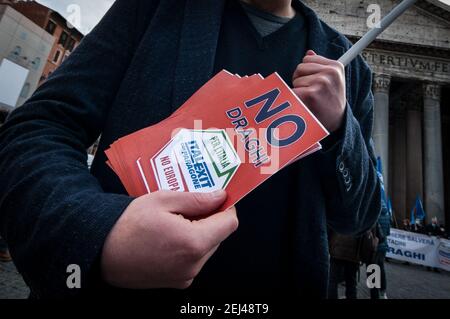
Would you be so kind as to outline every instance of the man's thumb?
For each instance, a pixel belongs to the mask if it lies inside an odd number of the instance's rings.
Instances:
[[[199,193],[177,192],[161,192],[161,199],[165,207],[171,212],[181,214],[186,217],[194,219],[214,213],[225,201],[227,197],[226,191],[222,190],[211,192],[212,193]]]

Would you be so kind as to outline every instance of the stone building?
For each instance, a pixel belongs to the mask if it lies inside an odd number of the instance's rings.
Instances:
[[[0,0],[0,2],[6,2],[15,9],[42,28],[46,30],[50,35],[54,36],[55,40],[47,59],[40,79],[40,83],[46,80],[49,75],[62,63],[79,44],[83,37],[83,34],[74,27],[69,24],[66,19],[57,12],[33,0],[29,1]]]
[[[49,54],[55,40],[53,36],[22,14],[10,6],[0,2],[0,62],[4,67],[3,63],[9,63],[18,69],[22,69],[27,73],[25,81],[16,84],[20,86],[18,93],[12,100],[8,98],[8,103],[3,100],[3,96],[9,92],[0,92],[2,98],[0,102],[5,105],[0,105],[0,113],[4,113],[11,108],[22,105],[25,100],[28,99],[37,87],[46,63]],[[0,90],[8,90],[2,86]],[[8,81],[11,79],[2,79]]]
[[[373,89],[375,100],[375,117],[374,140],[377,155],[382,158],[387,191],[392,200],[394,212],[398,223],[409,217],[416,198],[420,196],[423,200],[428,219],[437,216],[440,221],[450,227],[450,152],[449,144],[450,118],[450,7],[437,0],[419,0],[417,4],[383,33],[381,37],[363,53],[364,57],[374,71]],[[369,5],[376,3],[380,6],[382,16],[386,15],[401,0],[360,0],[305,0],[303,1],[316,10],[322,19],[355,41],[368,31],[368,19],[372,12],[368,12]]]
[[[0,125],[13,108],[21,105],[32,95],[35,90],[69,55],[79,44],[84,36],[75,28],[70,26],[60,14],[35,1],[0,0],[0,74],[3,66],[8,65],[8,71],[12,68],[27,75],[25,82],[18,81],[17,86],[8,78],[0,77],[0,89],[4,91],[0,93]],[[22,87],[20,93],[5,93],[10,87],[14,87],[15,92],[18,86]],[[16,80],[18,76],[14,77],[13,73],[8,73],[8,77],[12,77]]]

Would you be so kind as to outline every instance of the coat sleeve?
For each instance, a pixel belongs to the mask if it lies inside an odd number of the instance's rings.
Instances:
[[[371,137],[373,125],[373,110],[374,102],[371,90],[372,84],[372,73],[365,63],[359,58],[347,74],[351,73],[351,80],[346,82],[349,87],[348,92],[353,92],[348,100],[345,117],[345,122],[337,136],[330,137],[331,146],[325,145],[321,155],[322,171],[321,177],[322,187],[326,195],[327,220],[330,227],[337,232],[350,235],[355,235],[370,229],[376,222],[381,210],[381,187],[376,171],[376,161]]]
[[[93,266],[98,261],[104,240],[115,223],[132,199],[123,195],[105,193],[96,179],[88,172],[86,150],[100,134],[108,112],[131,60],[143,30],[139,26],[145,25],[143,19],[148,19],[154,1],[134,0],[117,0],[104,18],[63,64],[37,91],[24,105],[13,112],[0,130],[0,233],[7,241],[17,266],[35,297],[62,297],[77,294],[90,286]],[[81,268],[81,289],[69,290],[66,283],[69,274],[67,267],[74,264]]]

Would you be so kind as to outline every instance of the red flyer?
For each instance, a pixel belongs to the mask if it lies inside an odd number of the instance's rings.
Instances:
[[[274,174],[288,165],[320,149],[320,141],[329,135],[326,130],[296,95],[276,73],[264,79],[259,75],[241,77],[222,71],[207,83],[170,117],[161,122],[120,139],[111,145],[110,149],[106,151],[109,166],[114,170],[131,196],[139,196],[160,190],[168,190],[184,192],[209,192],[221,189],[227,189],[228,197],[221,210],[232,206]]]

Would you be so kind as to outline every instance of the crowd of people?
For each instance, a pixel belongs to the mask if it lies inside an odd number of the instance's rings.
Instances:
[[[382,208],[382,212],[376,225],[373,229],[362,235],[357,237],[353,236],[347,236],[330,232],[330,250],[331,260],[329,290],[328,294],[330,299],[339,299],[338,289],[340,283],[345,285],[345,298],[350,299],[357,299],[357,286],[360,269],[362,265],[376,264],[380,267],[381,275],[381,287],[370,289],[372,299],[387,299],[387,282],[384,264],[387,259],[386,254],[389,248],[387,238],[390,234],[391,227],[396,227],[395,223],[391,220],[391,216],[387,209]],[[426,223],[420,219],[416,219],[413,223],[408,219],[404,219],[401,229],[407,231],[446,239],[450,239],[450,233],[446,232],[445,226],[439,223],[438,217],[433,217],[430,223]],[[433,270],[439,273],[439,270],[426,267],[429,271]]]
[[[439,222],[438,217],[433,217],[430,224],[425,223],[420,219],[415,220],[412,224],[409,219],[403,219],[402,229],[406,231],[422,234],[430,236],[433,236],[441,238],[450,239],[450,232],[447,232],[445,226]]]
[[[338,287],[340,283],[345,283],[345,295],[346,299],[357,299],[357,283],[361,265],[365,264],[367,266],[374,264],[380,266],[380,286],[370,289],[370,293],[371,299],[387,299],[387,282],[385,269],[384,265],[388,248],[388,241],[387,237],[390,235],[391,223],[391,216],[387,208],[384,206],[377,223],[373,228],[362,235],[358,236],[350,236],[340,234],[330,231],[330,271],[328,297],[331,299],[339,299]]]
[[[403,230],[415,233],[446,239],[450,240],[450,232],[447,232],[445,226],[442,224],[440,224],[437,217],[433,217],[430,223],[424,223],[421,219],[415,220],[412,224],[409,219],[404,219],[402,227]],[[438,268],[426,267],[428,271],[440,272]],[[409,262],[403,263],[409,265]]]

